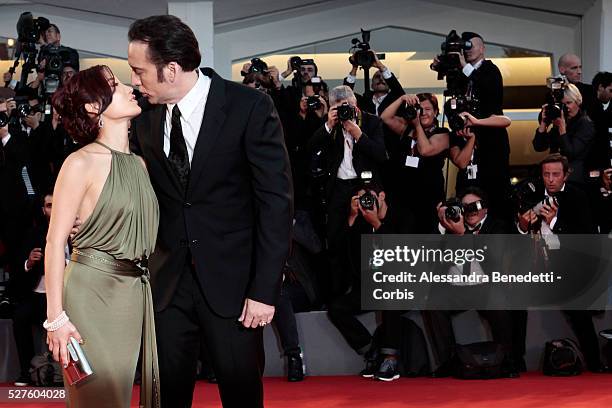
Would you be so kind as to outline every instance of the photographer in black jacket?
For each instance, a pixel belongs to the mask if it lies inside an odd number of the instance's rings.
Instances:
[[[471,41],[471,48],[458,53],[460,64],[462,70],[459,74],[458,82],[463,82],[466,96],[477,101],[477,114],[472,117],[464,118],[465,127],[469,129],[457,132],[458,137],[451,139],[450,147],[457,146],[462,149],[462,133],[472,130],[475,135],[474,149],[470,160],[469,167],[459,173],[457,179],[457,192],[461,191],[468,185],[474,184],[485,190],[489,196],[489,211],[498,216],[509,219],[510,213],[507,202],[510,184],[509,179],[509,158],[510,150],[508,134],[505,128],[510,124],[508,118],[502,117],[503,89],[503,79],[499,68],[489,60],[485,59],[485,46],[483,38],[478,34],[471,32],[463,32],[460,39],[465,42]],[[439,61],[436,57],[433,62],[432,68],[438,67]]]
[[[319,128],[309,141],[309,149],[313,158],[318,160],[326,177],[322,180],[326,204],[327,222],[327,235],[332,281],[326,288],[336,294],[345,292],[349,280],[347,268],[346,220],[348,216],[350,199],[356,187],[361,185],[364,172],[369,173],[373,182],[380,185],[380,166],[387,158],[383,137],[382,122],[376,117],[360,110],[357,106],[357,101],[353,92],[348,86],[338,86],[329,92],[330,108],[325,125]]]
[[[585,167],[584,163],[595,135],[593,124],[580,107],[583,100],[581,93],[576,86],[570,83],[566,85],[562,102],[563,105],[558,117],[551,121],[547,116],[546,104],[542,107],[540,122],[532,142],[535,150],[539,152],[548,150],[552,153],[560,153],[566,156],[572,169],[568,179],[571,182],[577,183],[584,188],[586,181]]]

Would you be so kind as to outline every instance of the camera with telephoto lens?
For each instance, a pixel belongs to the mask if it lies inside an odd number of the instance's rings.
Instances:
[[[346,102],[334,108],[337,110],[338,116],[338,120],[341,122],[352,120],[356,117],[356,111],[354,107]]]
[[[48,45],[40,49],[39,61],[45,60],[43,87],[47,95],[53,94],[58,88],[60,84],[60,80],[65,66],[70,66],[78,70],[79,65],[78,54],[71,48],[63,46],[54,46]]]
[[[455,77],[460,73],[462,69],[459,54],[472,48],[472,42],[463,40],[457,33],[455,30],[451,30],[441,45],[442,54],[437,55],[438,63],[436,64],[431,64],[430,68],[438,73],[437,79],[441,80],[448,76]]]
[[[460,218],[463,213],[463,206],[461,202],[458,198],[454,197],[447,200],[447,201],[442,205],[446,207],[444,215],[446,219],[450,220],[453,222],[459,222]]]
[[[360,187],[365,190],[365,193],[360,196],[359,199],[360,206],[365,210],[373,210],[378,204],[376,198],[372,192],[371,186],[372,178],[372,171],[363,171],[360,176],[364,186]]]
[[[422,113],[422,109],[420,104],[412,105],[406,103],[402,103],[399,107],[396,113],[396,115],[403,118],[407,121],[411,121],[418,117]]]
[[[544,205],[550,206],[554,204],[559,207],[560,196],[563,194],[560,192],[552,196],[548,196],[543,199],[541,198],[543,193],[536,188],[535,182],[531,179],[525,179],[516,185],[512,193],[511,198],[518,213],[523,214],[530,210],[534,211],[536,215],[541,216],[541,211]]]
[[[551,77],[547,78],[547,87],[550,89],[546,96],[546,106],[543,108],[546,116],[546,124],[548,125],[556,119],[561,117],[562,110],[564,115],[567,119],[568,112],[567,108],[562,101],[564,97],[564,92],[568,84],[567,78],[562,75],[558,77]]]
[[[17,23],[18,42],[22,44],[22,51],[24,44],[27,44],[29,49],[34,48],[37,42],[38,43],[41,34],[43,33],[49,28],[50,24],[49,20],[43,17],[34,18],[31,12],[25,12],[21,14]]]
[[[370,31],[368,31],[361,29],[361,41],[357,38],[353,38],[351,41],[352,45],[351,51],[356,64],[364,69],[368,69],[374,64],[375,60],[375,56],[371,49],[369,42],[370,40]]]
[[[478,102],[475,98],[459,94],[448,98],[444,105],[444,113],[447,118],[449,126],[454,132],[462,129],[465,127],[466,123],[465,119],[459,114],[467,112],[473,115],[477,115],[478,107]]]

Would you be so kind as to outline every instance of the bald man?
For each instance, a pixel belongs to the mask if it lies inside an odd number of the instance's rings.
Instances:
[[[559,58],[558,65],[559,74],[566,76],[569,82],[577,86],[583,98],[582,110],[591,116],[593,104],[595,98],[595,94],[592,85],[588,84],[582,82],[582,65],[581,60],[577,55],[570,53],[566,53]]]

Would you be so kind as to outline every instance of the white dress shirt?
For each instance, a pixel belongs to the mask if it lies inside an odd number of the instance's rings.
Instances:
[[[6,136],[2,137],[1,142],[3,147],[4,146],[7,144],[11,137],[11,135],[9,132]]]
[[[190,164],[192,160],[196,143],[201,126],[211,82],[210,78],[197,70],[198,76],[197,82],[191,90],[178,102],[178,106],[181,113],[181,124],[183,136],[185,140]],[[170,139],[172,115],[172,110],[176,104],[167,104],[166,117],[164,131],[164,145],[163,147],[165,155],[169,157],[170,149]]]
[[[357,175],[352,163],[353,157],[352,153],[355,142],[353,138],[347,130],[342,129],[344,140],[343,159],[337,173],[337,178],[344,180],[356,179]],[[332,130],[328,126],[326,122],[325,125],[327,132],[331,134]]]
[[[468,77],[477,69],[481,66],[484,60],[485,59],[481,59],[474,64],[467,63],[463,68],[462,70],[465,76]]]

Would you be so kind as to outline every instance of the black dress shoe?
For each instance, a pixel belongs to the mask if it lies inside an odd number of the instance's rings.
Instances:
[[[600,363],[599,364],[595,364],[587,365],[587,367],[588,371],[599,374],[604,373],[610,372],[610,368]]]
[[[290,354],[287,356],[288,360],[288,371],[287,378],[289,382],[298,382],[303,380],[304,376],[303,361],[300,354]]]

